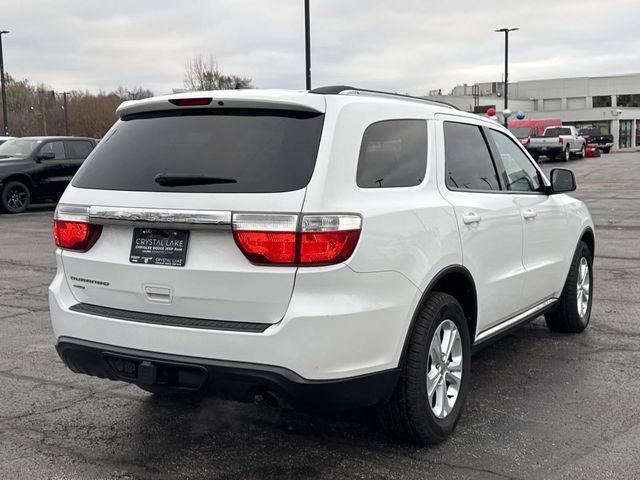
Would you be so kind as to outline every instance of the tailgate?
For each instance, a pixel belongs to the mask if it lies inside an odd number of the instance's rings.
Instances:
[[[102,232],[96,244],[89,251],[82,253],[63,249],[62,258],[66,279],[77,302],[124,310],[185,317],[243,322],[276,323],[284,316],[293,289],[296,267],[261,267],[250,263],[235,244],[231,229],[231,210],[176,210],[172,208],[152,209],[141,207],[114,208],[93,205],[90,209],[90,223],[102,225]],[[133,236],[136,229],[142,234],[149,228],[165,232],[188,232],[183,266],[176,266],[145,263],[145,259],[132,259],[132,243],[142,235]],[[260,198],[260,205],[269,207],[270,212],[301,211],[304,194],[302,190],[283,194],[275,194],[277,198]],[[258,205],[249,206],[250,201],[235,201],[227,196],[221,199],[210,198],[208,203],[229,208],[233,205],[243,210],[256,211]],[[157,262],[163,255],[162,247],[151,247],[156,249],[151,262]],[[132,199],[125,199],[128,206],[137,203]],[[178,221],[166,222],[173,214]]]
[[[74,244],[62,251],[62,261],[67,281],[77,302],[120,310],[204,319],[276,324],[284,316],[293,290],[296,268],[292,266],[261,266],[251,263],[236,244],[231,227],[232,215],[236,213],[300,214],[307,185],[313,173],[319,148],[324,118],[322,112],[291,110],[290,103],[275,109],[273,101],[263,108],[228,108],[225,98],[225,107],[138,111],[119,120],[83,165],[62,198],[56,216],[63,220],[64,211],[83,210],[91,228],[101,229],[97,242],[85,252],[73,251]]]

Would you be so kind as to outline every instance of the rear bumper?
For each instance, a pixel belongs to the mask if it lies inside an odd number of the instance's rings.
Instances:
[[[535,153],[541,155],[556,155],[562,152],[564,147],[559,145],[543,146],[533,145],[528,145],[524,147],[531,153]]]
[[[50,317],[57,343],[64,337],[72,338],[134,350],[227,362],[236,362],[260,365],[272,365],[293,372],[301,378],[311,381],[335,381],[395,369],[398,365],[409,325],[421,293],[407,278],[396,272],[357,273],[344,265],[310,268],[297,276],[295,288],[285,315],[279,322],[253,330],[246,328],[227,328],[227,322],[144,314],[102,307],[80,308],[65,277],[61,261],[58,255],[58,271],[49,288]],[[145,312],[147,307],[141,303],[138,311]]]
[[[256,395],[268,393],[273,394],[297,408],[327,408],[331,409],[363,407],[387,402],[395,387],[400,372],[397,368],[366,375],[336,380],[313,381],[305,379],[285,368],[247,363],[215,360],[131,349],[66,337],[60,337],[56,346],[59,356],[73,372],[148,386],[160,386],[178,390],[201,391],[221,397],[247,402],[253,401]]]

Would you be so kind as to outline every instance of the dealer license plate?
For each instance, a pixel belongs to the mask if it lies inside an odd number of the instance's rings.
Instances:
[[[135,228],[134,230],[130,255],[130,262],[135,263],[181,267],[185,265],[189,233],[187,230],[155,229],[151,228]]]

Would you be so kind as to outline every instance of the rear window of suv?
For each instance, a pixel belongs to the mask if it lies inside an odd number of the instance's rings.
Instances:
[[[118,121],[79,170],[73,181],[74,187],[94,189],[165,192],[242,193],[259,193],[293,191],[305,187],[311,178],[315,166],[323,125],[324,115],[315,113],[277,110],[239,109],[199,109],[155,112],[127,116]],[[161,177],[168,178],[172,181],[155,181]]]

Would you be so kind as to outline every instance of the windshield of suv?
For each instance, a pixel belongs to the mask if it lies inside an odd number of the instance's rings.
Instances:
[[[531,128],[529,127],[512,127],[508,130],[517,138],[526,138],[530,136],[531,132]]]
[[[23,158],[28,156],[36,149],[40,142],[36,140],[16,139],[12,140],[8,140],[0,146],[0,158],[17,157]]]
[[[293,191],[305,187],[311,178],[315,165],[323,124],[324,114],[294,111],[222,108],[218,109],[177,110],[130,115],[118,121],[79,170],[73,181],[74,187],[111,190],[170,192],[252,193]]]

